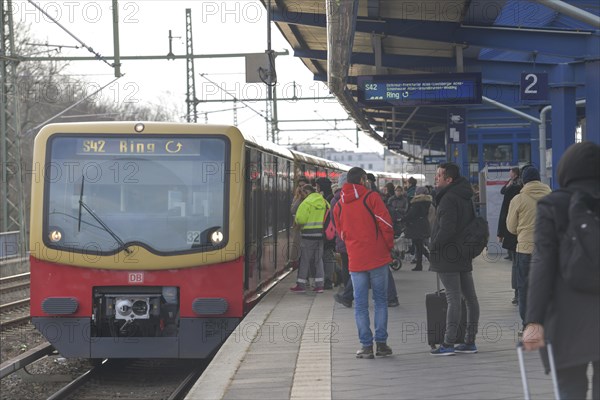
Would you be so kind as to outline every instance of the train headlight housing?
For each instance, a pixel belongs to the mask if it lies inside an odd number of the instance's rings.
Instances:
[[[133,303],[131,308],[132,308],[133,313],[137,316],[144,316],[148,314],[149,309],[149,305],[147,301],[142,300],[138,300]]]
[[[126,299],[117,299],[115,309],[118,317],[116,318],[125,319],[129,319],[132,309],[132,304],[130,300]]]
[[[223,232],[219,229],[217,230],[216,230],[210,235],[210,239],[213,245],[217,245],[221,243],[223,241],[224,237]]]
[[[59,242],[61,241],[62,237],[62,233],[61,231],[57,229],[52,229],[54,230],[51,230],[48,236],[49,240],[54,243]]]
[[[118,320],[150,319],[150,302],[149,298],[143,297],[129,297],[127,298],[115,298],[115,312],[116,310],[115,318]]]

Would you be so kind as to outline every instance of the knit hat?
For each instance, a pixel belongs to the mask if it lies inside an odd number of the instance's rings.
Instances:
[[[562,187],[566,187],[570,182],[578,180],[596,179],[600,179],[600,146],[592,142],[585,142],[577,143],[570,146],[565,152],[558,163],[557,174],[558,183]]]
[[[316,179],[316,184],[318,184],[322,190],[330,189],[332,184],[330,180],[328,178],[324,177],[319,177],[321,178]]]
[[[417,187],[415,193],[415,195],[427,195],[428,193],[428,191],[426,187]]]
[[[539,181],[540,179],[540,175],[538,170],[533,166],[527,166],[523,171],[521,176],[523,184],[525,184],[532,181]]]

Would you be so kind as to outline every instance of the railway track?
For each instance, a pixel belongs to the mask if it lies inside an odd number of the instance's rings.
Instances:
[[[16,290],[21,290],[29,287],[30,277],[30,272],[19,274],[6,277],[0,278],[0,294],[1,294]]]
[[[0,302],[3,304],[15,302],[29,297],[30,283],[30,274],[28,273],[21,274],[0,278]]]
[[[6,277],[0,279],[0,297],[1,301],[0,310],[0,330],[4,330],[28,323],[30,321],[29,310],[30,301],[29,297],[30,277],[30,273],[24,273]]]
[[[0,378],[3,378],[16,371],[54,352],[53,346],[46,342],[45,342],[26,352],[12,359],[5,362],[0,365]]]
[[[0,331],[1,331],[21,325],[26,324],[31,320],[29,311],[30,299],[27,298],[0,305]]]
[[[162,359],[158,360],[144,359],[112,359],[105,360],[99,365],[68,384],[48,398],[48,400],[68,399],[87,400],[103,398],[136,399],[181,399],[209,363],[201,360],[178,360]]]

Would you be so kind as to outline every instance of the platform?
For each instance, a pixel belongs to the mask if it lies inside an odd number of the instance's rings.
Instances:
[[[401,270],[393,272],[401,306],[389,309],[388,342],[394,352],[393,356],[371,360],[354,358],[359,345],[353,310],[336,303],[333,298],[334,290],[319,294],[295,294],[287,290],[294,284],[296,272],[292,273],[271,291],[240,325],[219,351],[210,366],[189,392],[187,399],[484,399],[523,399],[523,392],[515,348],[520,320],[517,307],[511,304],[512,292],[510,285],[511,263],[498,255],[491,259],[481,256],[474,261],[474,276],[481,312],[477,342],[479,354],[459,354],[449,357],[430,356],[426,335],[425,294],[436,290],[435,274],[427,271],[413,272],[406,263]],[[532,398],[553,399],[551,379],[543,373],[539,353],[525,353]]]

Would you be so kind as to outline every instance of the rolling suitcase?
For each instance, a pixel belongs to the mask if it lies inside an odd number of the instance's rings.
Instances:
[[[519,342],[517,346],[517,351],[520,370],[525,400],[530,400],[531,396],[528,383],[524,361],[522,345],[522,342]],[[547,341],[546,346],[548,359],[550,368],[550,372],[552,379],[554,394],[556,400],[560,400],[560,394],[558,388],[558,383],[557,379],[553,353],[551,344]]]
[[[427,333],[428,343],[433,349],[438,344],[443,342],[446,329],[446,316],[448,307],[445,290],[440,288],[439,276],[436,273],[437,287],[437,292],[426,294]],[[461,298],[461,318],[457,333],[457,339],[455,344],[464,342],[466,330],[466,319],[467,313],[464,299]]]

